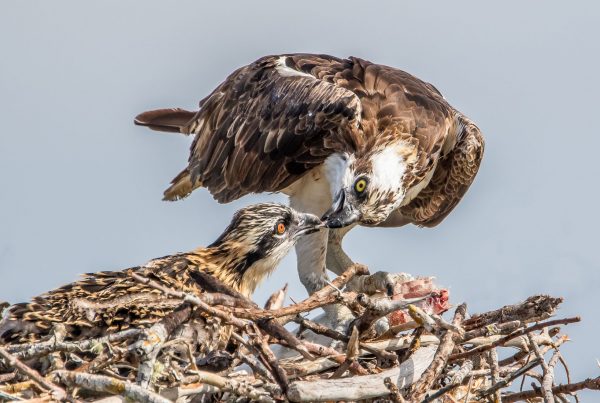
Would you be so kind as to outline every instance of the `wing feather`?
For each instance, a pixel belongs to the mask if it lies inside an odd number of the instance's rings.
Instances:
[[[189,177],[178,177],[165,194],[166,198],[184,198],[192,189],[187,186],[181,186],[182,193],[171,191],[177,188],[178,181],[185,181],[206,187],[219,202],[228,202],[249,193],[280,190],[300,177],[309,169],[323,162],[327,156],[348,144],[338,139],[354,128],[360,119],[360,102],[354,93],[336,84],[333,79],[335,73],[348,68],[349,62],[327,56],[301,55],[265,57],[234,72],[210,95],[201,102],[201,108],[187,129],[195,135],[188,164]],[[302,155],[302,161],[295,160]]]

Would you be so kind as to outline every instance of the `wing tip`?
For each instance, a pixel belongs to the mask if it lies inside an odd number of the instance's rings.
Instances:
[[[197,188],[202,186],[202,182],[198,179],[193,184],[189,170],[186,168],[175,177],[172,181],[170,186],[164,191],[163,196],[163,201],[175,201],[183,199],[187,197],[191,192]]]

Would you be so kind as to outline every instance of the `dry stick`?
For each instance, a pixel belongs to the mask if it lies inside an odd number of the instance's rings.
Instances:
[[[144,331],[143,338],[131,347],[137,354],[141,358],[141,362],[139,366],[136,381],[141,387],[146,388],[150,385],[155,362],[157,357],[165,342],[177,328],[191,317],[192,309],[189,303],[183,303],[182,305],[149,328]],[[192,359],[189,363],[193,363]]]
[[[21,398],[7,393],[2,391],[0,391],[0,399],[2,399],[8,401],[22,401],[25,400]]]
[[[527,333],[527,337],[529,341],[529,345],[531,349],[534,353],[536,357],[540,360],[543,371],[544,378],[546,378],[550,372],[549,366],[545,361],[542,354],[531,333]],[[544,387],[544,383],[541,381],[542,387],[543,395],[545,403],[554,403],[554,396],[551,389],[552,383],[548,387]],[[553,379],[553,373],[552,376]]]
[[[369,329],[377,320],[392,312],[399,310],[408,308],[410,304],[424,300],[430,296],[430,293],[424,297],[400,300],[393,300],[385,298],[374,298],[370,297],[365,294],[358,294],[356,299],[359,304],[366,308],[365,312],[358,317],[353,323],[352,326],[356,326],[359,332],[363,333]]]
[[[405,403],[405,400],[399,390],[397,385],[392,381],[390,377],[386,377],[384,380],[384,385],[389,389],[392,402],[399,403]]]
[[[204,371],[195,371],[195,374],[198,378],[199,382],[214,386],[223,391],[232,393],[239,396],[244,396],[249,398],[253,401],[274,401],[265,392],[261,392],[249,385],[244,385],[240,382],[234,379],[229,379],[213,373]]]
[[[252,337],[252,343],[256,346],[267,363],[271,368],[274,376],[277,382],[281,388],[284,394],[286,394],[289,386],[289,381],[286,373],[279,364],[278,360],[274,354],[271,350],[266,340],[258,335],[256,337]]]
[[[139,336],[143,331],[143,329],[129,329],[123,331],[96,338],[89,339],[73,342],[57,342],[53,339],[46,341],[34,343],[19,344],[6,346],[6,350],[18,358],[23,359],[28,359],[48,354],[52,352],[75,352],[86,351],[90,349],[95,345],[101,344],[118,342]]]
[[[67,394],[65,390],[43,378],[38,372],[24,364],[15,357],[9,353],[2,347],[0,347],[0,358],[4,359],[4,360],[9,367],[13,367],[34,381],[42,389],[50,391],[55,399],[61,401],[67,399]]]
[[[465,360],[461,366],[456,372],[453,376],[449,384],[430,395],[425,398],[421,403],[427,403],[432,402],[441,397],[445,394],[450,392],[460,386],[465,378],[470,374],[473,368],[473,362],[470,360]],[[470,379],[473,377],[469,377]]]
[[[239,335],[235,333],[232,333],[231,337],[239,343],[240,345],[245,347],[262,361],[263,366],[265,367],[267,371],[259,371],[258,373],[263,375],[263,377],[279,384],[277,375],[274,368],[270,366],[267,359],[262,353],[261,349],[256,346],[251,340],[247,341]],[[258,364],[256,368],[260,368]],[[270,374],[271,375],[265,375]]]
[[[256,319],[255,322],[263,331],[275,338],[284,340],[289,346],[302,354],[304,358],[312,360],[315,358],[307,349],[300,340],[287,330],[284,326],[273,319]],[[194,280],[206,288],[210,291],[222,293],[240,301],[240,305],[250,308],[261,309],[256,304],[244,295],[223,283],[214,277],[204,272],[194,272],[190,274]]]
[[[275,382],[275,380],[271,374],[267,371],[264,368],[254,357],[245,354],[238,350],[236,354],[240,357],[241,361],[245,363],[252,368],[253,372],[263,378],[268,382]]]
[[[521,361],[530,356],[532,352],[521,350],[509,357],[499,361],[499,366],[502,367],[510,365]],[[546,350],[542,353],[545,354],[549,349],[558,347],[570,339],[567,337],[569,336],[563,335],[553,342],[552,346],[545,346]],[[568,383],[571,383],[569,377],[568,379]]]
[[[301,341],[284,327],[282,324],[272,318],[256,318],[255,316],[254,320],[261,329],[278,340],[278,342],[299,352],[307,359],[314,360],[315,358],[312,354],[320,356],[331,356],[335,361],[344,360],[337,351],[317,344]],[[242,294],[224,284],[212,276],[202,272],[193,272],[192,278],[207,287],[212,291],[221,292],[244,301],[253,308],[260,310],[268,314],[270,311],[260,309],[257,305]],[[359,374],[364,374],[368,373],[357,363],[353,363],[350,369]],[[353,270],[349,269],[347,276],[342,275],[341,281],[348,281]],[[333,284],[332,290],[343,284],[336,284],[337,277]],[[356,270],[360,269],[360,265],[356,265]]]
[[[500,390],[506,386],[515,379],[522,375],[526,373],[540,364],[541,360],[536,358],[536,359],[527,364],[521,368],[510,374],[504,379],[493,385],[489,388],[479,393],[479,396],[484,397],[492,394]]]
[[[131,399],[135,401],[153,403],[170,403],[169,400],[157,394],[132,383],[107,376],[101,375],[95,375],[73,371],[59,370],[52,373],[53,378],[57,381],[71,387],[77,387],[97,392],[108,393],[112,395],[120,395]]]
[[[308,319],[304,318],[298,315],[292,320],[301,326],[317,334],[320,334],[328,337],[332,339],[342,341],[346,343],[349,341],[350,337],[340,332]],[[382,360],[397,361],[398,358],[396,354],[388,352],[387,351],[371,347],[360,341],[360,347],[365,350],[373,354]]]
[[[296,304],[276,310],[250,309],[245,310],[239,309],[231,310],[235,314],[248,319],[269,318],[279,318],[287,316],[294,316],[300,313],[313,310],[322,306],[338,302],[344,302],[348,303],[353,302],[355,293],[350,292],[344,293],[348,298],[338,295],[338,290],[344,287],[347,282],[356,275],[361,275],[368,274],[368,270],[366,266],[359,264],[353,264],[346,271],[337,277],[329,284],[314,293],[308,298]]]
[[[413,333],[411,342],[408,348],[400,355],[398,359],[400,363],[401,363],[409,359],[412,354],[417,351],[421,344],[421,337],[424,332],[424,327],[418,327]]]
[[[432,385],[442,372],[454,347],[458,335],[453,330],[448,330],[441,338],[437,351],[431,364],[415,385],[411,389],[411,400],[415,402],[421,402],[425,396],[430,390]],[[452,323],[455,327],[460,327],[466,313],[466,304],[462,303],[456,310]]]
[[[543,376],[541,385],[544,392],[544,399],[547,400],[547,403],[554,403],[554,396],[551,389],[553,385],[554,381],[554,369],[560,357],[560,352],[556,351],[551,358],[547,365],[547,369]],[[552,399],[548,399],[549,396]]]
[[[570,384],[564,384],[553,387],[551,392],[554,394],[569,394],[583,389],[600,390],[600,377],[598,377],[593,379],[589,378],[581,382]],[[538,389],[508,394],[503,396],[503,403],[509,403],[531,399],[542,396],[543,392],[541,388]]]
[[[489,335],[501,334],[505,333],[509,333],[519,328],[523,325],[520,320],[510,321],[510,322],[494,324],[467,332],[465,334],[463,337],[463,343],[471,339],[482,337]]]
[[[520,320],[528,322],[532,322],[542,320],[550,316],[555,311],[557,306],[563,302],[563,298],[554,298],[547,295],[538,295],[527,298],[525,301],[517,304],[505,306],[499,309],[481,314],[474,315],[470,318],[465,320],[463,326],[466,331],[468,331],[497,322],[506,322],[516,320]]]
[[[350,304],[355,303],[355,299],[356,293],[351,292],[347,292],[342,295],[338,295],[338,290],[344,287],[345,284],[356,275],[361,275],[368,274],[368,270],[366,266],[359,264],[353,264],[343,273],[337,277],[329,284],[314,293],[308,298],[296,304],[286,307],[274,310],[267,310],[260,308],[230,308],[229,311],[236,316],[240,318],[252,320],[279,318],[290,316],[291,321],[295,315],[300,313],[313,310],[322,306],[339,302]],[[206,274],[201,272],[193,274],[199,278],[207,278]],[[221,288],[219,292],[227,293],[225,288]],[[217,282],[213,276],[212,283]],[[241,295],[237,291],[236,294]],[[229,288],[228,291],[233,291]]]
[[[490,370],[491,380],[493,384],[497,384],[499,381],[499,375],[498,358],[497,349],[491,349],[488,353],[488,362],[490,366]],[[492,393],[494,394],[493,401],[496,403],[501,403],[501,398],[500,391],[498,390]]]
[[[581,321],[580,317],[572,317],[570,318],[558,319],[539,323],[530,327],[521,329],[510,334],[487,345],[483,345],[462,353],[453,354],[449,357],[449,361],[454,361],[470,357],[470,356],[484,352],[504,344],[508,341],[515,338],[543,328],[560,324],[567,324]]]

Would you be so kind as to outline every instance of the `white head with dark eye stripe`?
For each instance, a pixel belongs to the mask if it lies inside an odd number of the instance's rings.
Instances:
[[[272,272],[301,236],[318,231],[323,225],[320,219],[312,214],[300,213],[289,207],[280,204],[270,203],[262,203],[246,207],[236,212],[229,225],[218,239],[209,246],[214,252],[222,255],[225,269],[233,271],[232,275],[238,276],[243,288],[252,293],[259,282]]]

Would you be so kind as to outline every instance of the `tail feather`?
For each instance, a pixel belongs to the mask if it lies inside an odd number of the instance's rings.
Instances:
[[[198,179],[193,183],[189,170],[186,168],[181,172],[173,179],[169,188],[165,190],[163,200],[168,201],[173,201],[185,198],[195,189],[202,186],[202,182]]]
[[[161,109],[144,112],[135,117],[134,122],[137,125],[148,127],[153,130],[168,132],[174,132],[178,133],[189,134],[189,126],[196,116],[196,112],[175,108],[171,109]]]

